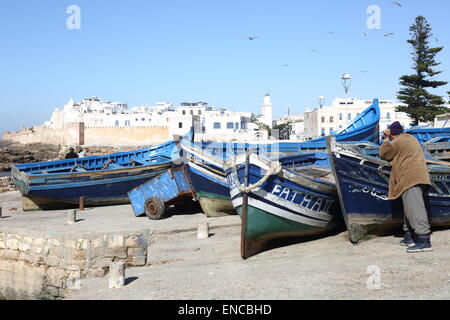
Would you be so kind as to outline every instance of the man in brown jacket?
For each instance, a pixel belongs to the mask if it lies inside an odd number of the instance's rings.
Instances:
[[[403,128],[399,122],[394,122],[388,129],[384,131],[384,141],[380,149],[380,156],[391,163],[391,172],[389,184],[389,200],[395,200],[401,197],[403,202],[405,218],[404,226],[405,238],[399,243],[404,246],[408,246],[407,252],[417,252],[432,251],[430,238],[431,232],[426,209],[424,204],[423,193],[426,186],[431,184],[428,170],[423,152],[418,141],[412,136],[403,132]]]

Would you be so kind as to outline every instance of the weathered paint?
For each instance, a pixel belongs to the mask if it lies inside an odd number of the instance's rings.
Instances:
[[[145,214],[145,203],[149,198],[154,197],[158,198],[167,205],[177,204],[183,201],[194,198],[194,194],[189,181],[186,176],[184,167],[179,167],[170,169],[158,175],[146,183],[139,186],[128,192],[128,196],[131,202],[134,213],[137,216]]]
[[[361,240],[370,232],[384,233],[402,225],[404,220],[403,205],[401,199],[393,201],[388,200],[388,185],[391,168],[388,162],[372,156],[368,156],[363,153],[355,146],[336,143],[330,139],[328,149],[336,182],[342,210],[352,242],[357,242]],[[450,167],[446,165],[437,165],[429,164],[429,169],[432,185],[425,193],[425,202],[432,226],[450,226]]]

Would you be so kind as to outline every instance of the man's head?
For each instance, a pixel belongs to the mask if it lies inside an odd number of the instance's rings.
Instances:
[[[402,125],[397,121],[393,123],[387,128],[389,129],[392,136],[397,136],[403,133],[404,131]]]
[[[74,152],[74,148],[72,147],[70,147],[69,151],[72,152]]]
[[[78,146],[77,148],[77,152],[81,152],[83,149],[82,148]]]

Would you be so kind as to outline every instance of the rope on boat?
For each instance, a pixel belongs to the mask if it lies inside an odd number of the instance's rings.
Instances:
[[[232,177],[235,182],[236,186],[238,190],[244,193],[250,193],[254,190],[262,186],[268,179],[271,175],[275,175],[282,171],[282,167],[280,162],[271,162],[269,170],[267,170],[265,174],[257,183],[249,185],[250,186],[243,186],[240,182],[238,177],[237,172],[236,158],[233,158],[232,173]]]

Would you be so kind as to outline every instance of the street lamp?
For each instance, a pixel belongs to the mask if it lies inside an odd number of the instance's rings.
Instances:
[[[351,85],[351,78],[350,74],[346,73],[344,74],[343,74],[341,78],[343,87],[344,87],[346,96],[346,103],[345,101],[346,109],[346,116],[348,120],[348,92]]]
[[[344,73],[346,74],[343,74],[342,79],[341,77],[343,88],[344,86],[346,96],[348,99],[348,92],[351,85],[351,77],[348,73]]]
[[[325,102],[325,97],[323,96],[319,96],[318,99],[318,103],[320,107],[321,110]]]

